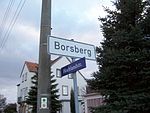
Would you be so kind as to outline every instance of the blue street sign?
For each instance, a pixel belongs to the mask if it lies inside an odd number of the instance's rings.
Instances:
[[[82,58],[72,63],[61,68],[61,76],[63,76],[67,75],[71,73],[75,73],[75,72],[84,68],[86,68],[86,65],[85,58],[86,57]]]

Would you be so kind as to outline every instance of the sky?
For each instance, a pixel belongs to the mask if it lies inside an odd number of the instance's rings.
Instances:
[[[7,99],[7,103],[12,103],[16,102],[17,98],[17,88],[16,86],[19,82],[19,77],[25,61],[38,62],[39,48],[40,29],[41,9],[42,0],[26,0],[25,4],[19,16],[18,17],[16,22],[3,48],[0,48],[0,94],[3,94]],[[103,6],[112,7],[110,0],[52,0],[52,12],[51,19],[52,17],[51,24],[52,30],[51,35],[54,36],[69,39],[73,39],[76,41],[91,44],[96,46],[100,46],[100,42],[102,42],[103,38],[102,33],[100,27],[100,23],[98,20],[99,17],[103,17],[107,14],[104,11]],[[8,17],[8,20],[4,23],[6,23],[5,28],[2,24],[3,17],[8,5],[10,0],[0,0],[0,34],[1,32],[0,39],[0,44],[1,44],[3,36],[7,30],[11,19],[13,18],[14,12],[16,10],[17,6],[21,0],[15,0],[15,2],[11,12]],[[92,73],[96,71],[97,69],[96,61],[87,61],[87,68],[81,71],[85,76],[86,78],[90,77]]]

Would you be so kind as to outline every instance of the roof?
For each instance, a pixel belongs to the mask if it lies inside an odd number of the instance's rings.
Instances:
[[[99,93],[91,93],[84,95],[84,97],[97,96],[103,96]]]
[[[37,67],[38,69],[39,64],[27,61],[25,61],[22,71],[20,76],[21,76],[25,65],[26,65],[30,73],[31,72],[37,72]],[[58,60],[62,58],[62,56],[59,57],[54,60],[51,60],[51,65],[55,64]],[[80,71],[78,71],[82,77],[83,77],[86,82],[87,80]],[[71,60],[67,57],[66,57],[69,62],[71,63]]]
[[[30,73],[31,72],[37,72],[38,64],[36,63],[25,61],[25,63]]]
[[[39,64],[27,61],[25,61],[25,65],[26,64],[29,71],[30,72],[37,72],[37,68],[39,67]],[[55,64],[61,57],[56,58],[55,60],[51,60],[51,65]]]
[[[37,72],[37,70],[39,66],[38,64],[33,62],[25,61],[25,62],[20,75],[21,76],[24,68],[25,66],[26,65],[30,73],[31,72]],[[62,58],[63,57],[59,57],[54,60],[51,60],[51,65],[55,64],[58,60]]]

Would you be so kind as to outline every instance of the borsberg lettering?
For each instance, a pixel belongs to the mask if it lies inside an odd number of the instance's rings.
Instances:
[[[75,45],[73,46],[64,45],[59,43],[60,42],[55,41],[55,46],[54,44],[55,48],[55,49],[64,51],[68,51],[82,54],[87,54],[89,58],[90,56],[91,58],[91,50],[86,49],[84,48],[80,48]]]

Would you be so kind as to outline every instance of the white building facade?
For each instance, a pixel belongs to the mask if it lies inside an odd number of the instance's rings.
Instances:
[[[97,93],[89,93],[91,94],[86,94],[84,97],[85,113],[91,113],[91,108],[97,107],[103,105],[104,105],[104,98],[101,94]]]
[[[71,113],[70,110],[70,92],[72,88],[73,90],[73,80],[71,75],[70,74],[63,77],[61,77],[60,72],[60,70],[62,67],[71,63],[70,59],[66,57],[60,57],[52,61],[51,72],[52,70],[52,75],[55,75],[54,79],[56,79],[56,83],[58,83],[57,89],[59,89],[58,95],[60,95],[59,98],[60,102],[61,100],[62,108],[58,113]],[[27,105],[25,102],[27,96],[31,86],[33,85],[31,81],[31,79],[35,74],[35,73],[37,70],[38,64],[26,61],[23,67],[20,77],[20,82],[17,86],[18,92],[17,90],[18,101],[18,105],[17,109],[18,113],[31,113],[31,106]],[[78,89],[78,93],[79,107],[80,113],[84,113],[85,112],[84,108],[84,104],[83,97],[86,86],[86,80],[82,74],[78,71],[76,74],[77,78]]]

